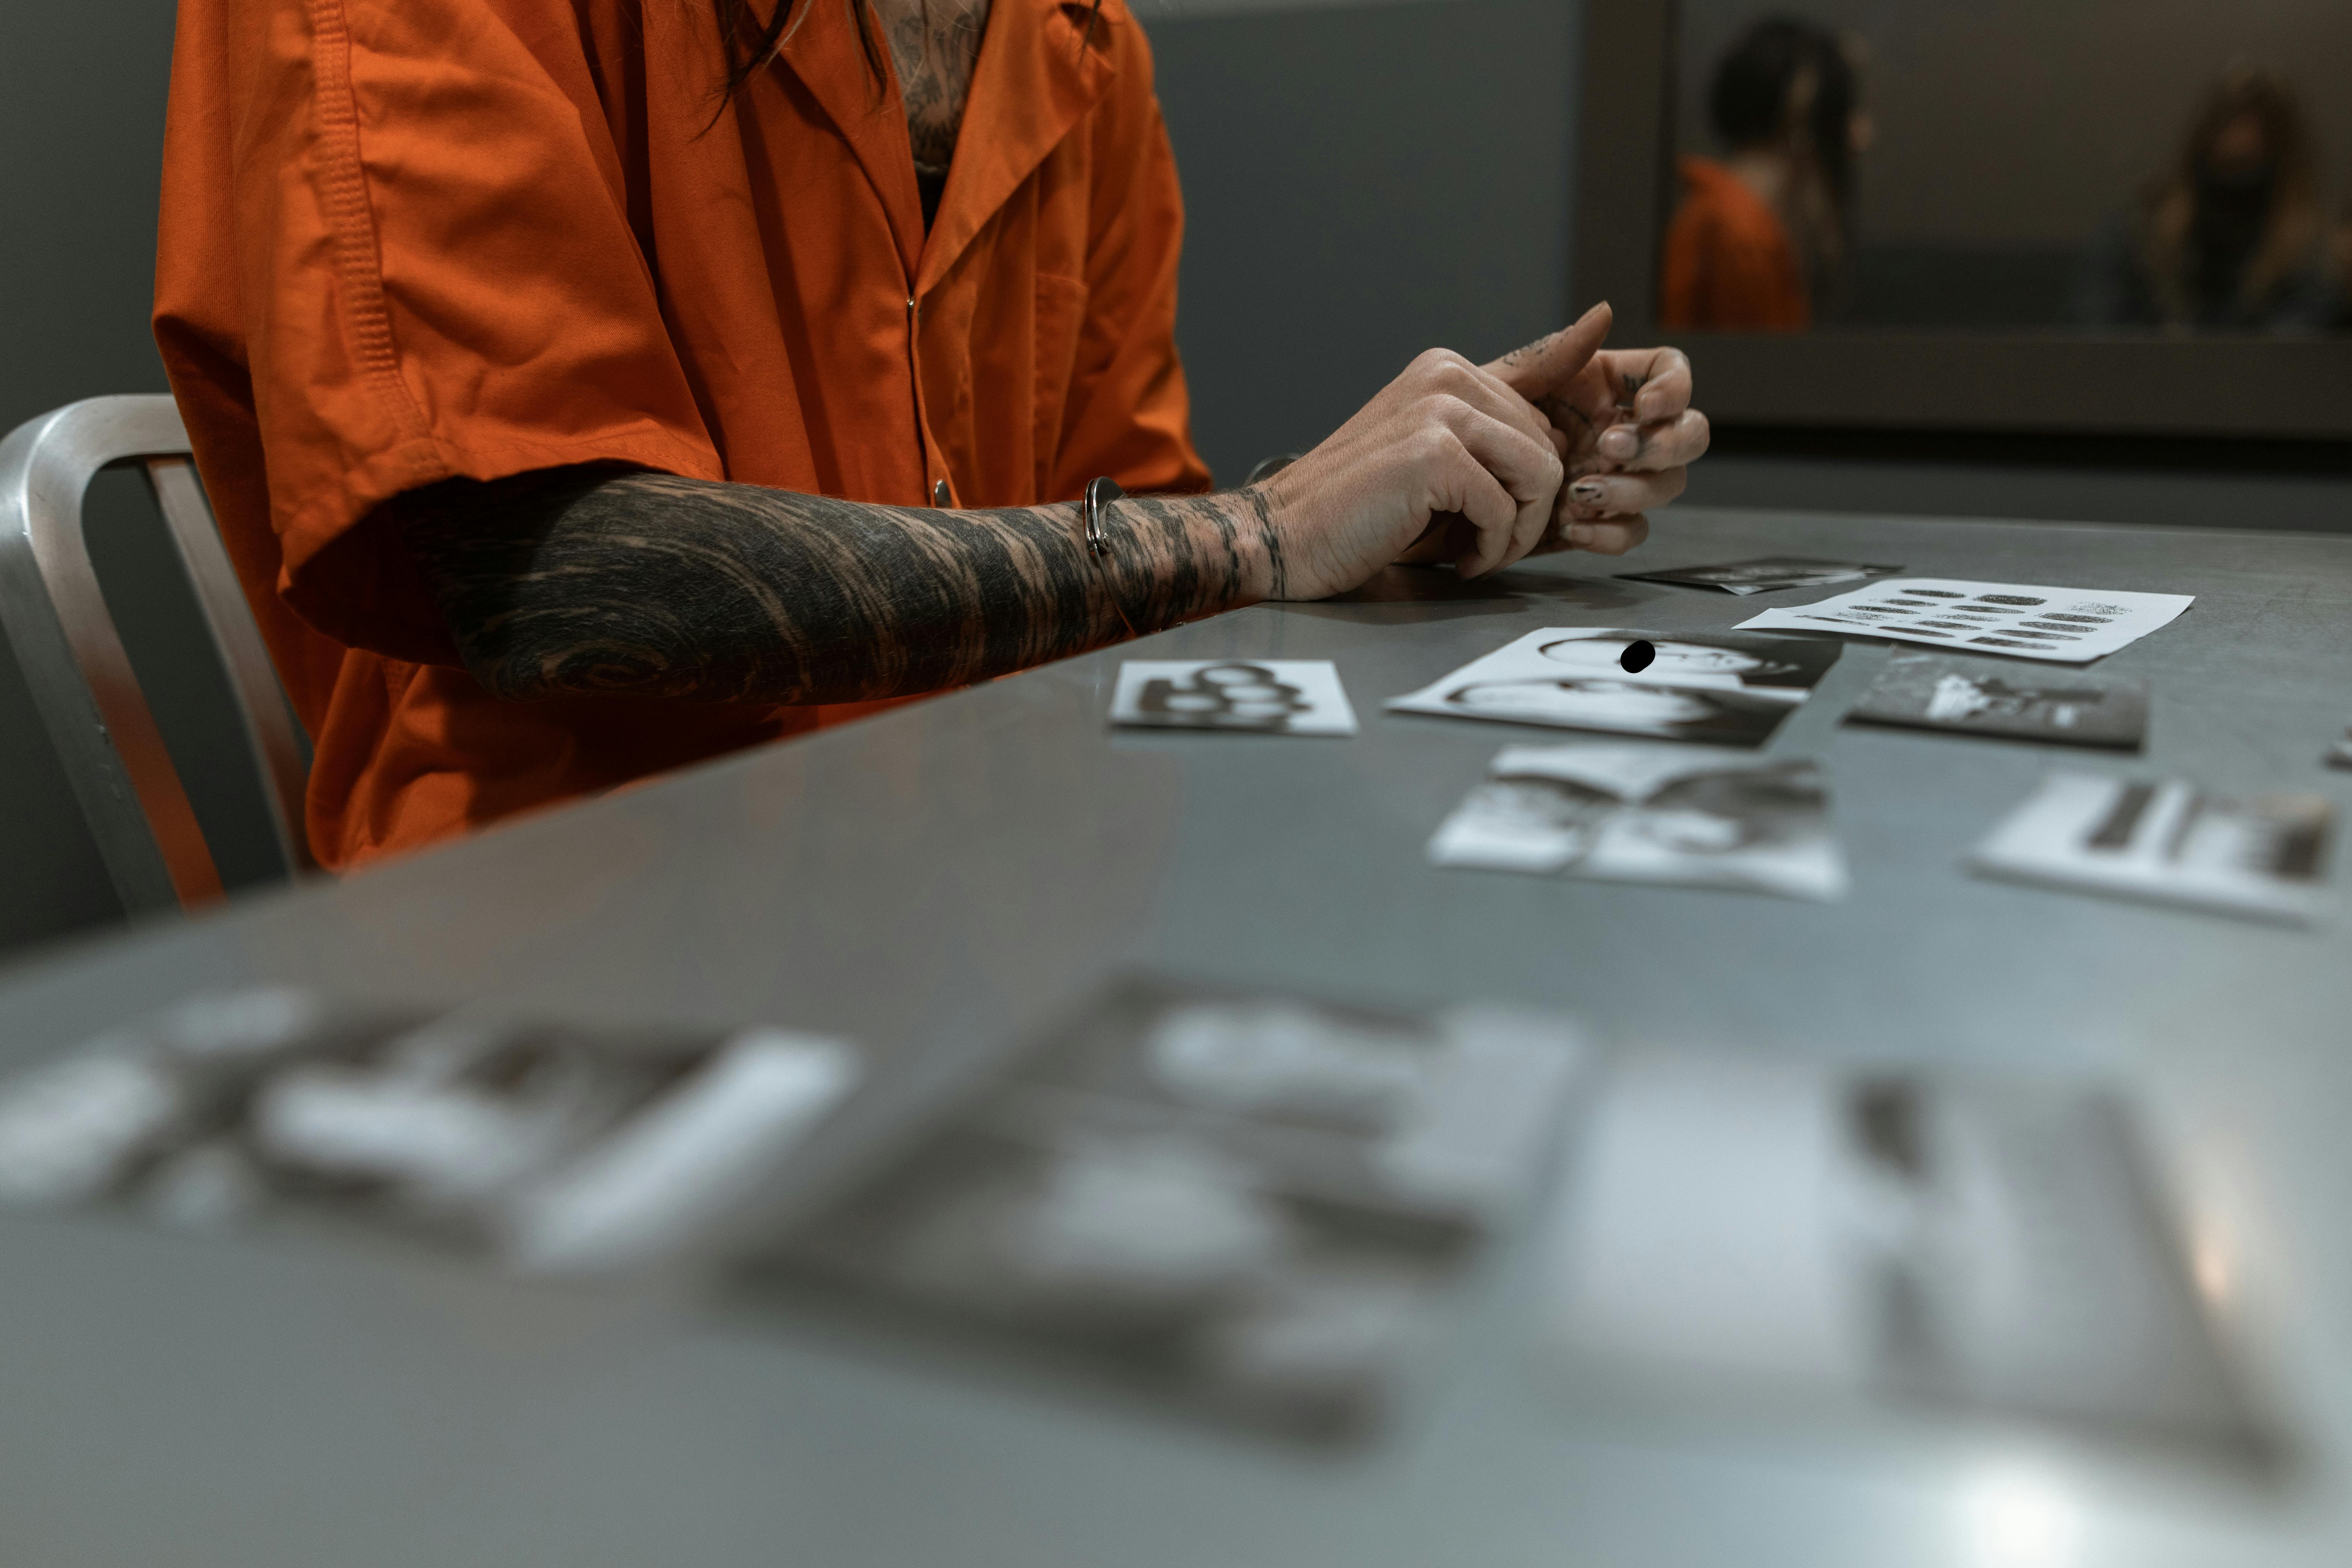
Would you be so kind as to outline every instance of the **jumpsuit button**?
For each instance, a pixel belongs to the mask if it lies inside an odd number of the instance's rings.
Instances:
[[[950,505],[950,490],[948,481],[943,479],[937,481],[933,489],[934,506],[944,509]]]

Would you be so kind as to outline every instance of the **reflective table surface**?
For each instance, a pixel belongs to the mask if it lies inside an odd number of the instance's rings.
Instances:
[[[1481,998],[1571,1009],[1610,1043],[2109,1075],[2142,1109],[2205,1287],[2295,1456],[2284,1474],[2254,1479],[2024,1429],[1895,1417],[1864,1431],[1602,1414],[1562,1395],[1533,1345],[1538,1274],[1523,1244],[1495,1258],[1389,1430],[1360,1451],[1301,1451],[845,1335],[687,1310],[663,1289],[572,1290],[502,1281],[441,1258],[343,1236],[184,1237],[115,1217],[0,1215],[0,1560],[13,1568],[698,1564],[1335,1565],[1454,1563],[2004,1568],[2352,1563],[2345,1465],[2352,1407],[2352,923],[2301,931],[1975,879],[1959,859],[2053,765],[2182,773],[2220,790],[2352,792],[2319,758],[2352,715],[2352,538],[1690,510],[1664,513],[1645,550],[1622,563],[1557,557],[1481,584],[1398,568],[1343,602],[1252,608],[1157,637],[1145,657],[1332,658],[1363,721],[1356,739],[1111,732],[1103,721],[1120,651],[1079,658],[527,820],[413,859],[49,956],[0,976],[0,1069],[16,1067],[191,993],[266,979],[438,1005],[488,1000],[578,1016],[773,1022],[853,1037],[908,1085],[979,1060],[1129,966],[1409,1007]],[[1382,713],[1379,705],[1539,626],[1715,628],[1837,589],[1738,596],[1611,579],[1609,573],[1783,553],[1903,563],[1911,574],[2196,594],[2179,621],[2092,668],[2153,683],[2150,738],[2143,758],[1838,724],[1889,650],[1856,641],[1771,750],[1827,760],[1854,887],[1840,903],[1431,868],[1427,837],[1503,744],[1570,738],[1511,726]]]

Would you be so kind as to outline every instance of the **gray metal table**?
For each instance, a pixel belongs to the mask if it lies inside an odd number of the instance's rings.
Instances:
[[[2057,758],[2036,747],[1836,726],[1886,653],[1857,643],[1774,749],[1828,756],[1855,888],[1840,904],[1431,869],[1423,842],[1498,746],[1539,731],[1380,712],[1378,703],[1544,624],[1718,627],[1806,591],[1748,599],[1607,579],[1608,571],[1780,552],[1904,562],[1916,574],[2196,593],[2188,616],[2098,668],[2156,684],[2147,765],[2231,788],[2352,791],[2317,760],[2352,710],[2352,538],[1688,511],[1624,566],[1570,557],[1479,587],[1399,571],[1348,603],[1249,609],[1157,638],[1156,656],[1335,658],[1365,723],[1357,740],[1112,735],[1102,723],[1117,653],[1079,659],[526,822],[354,879],[106,942],[12,973],[0,989],[0,1068],[196,990],[271,977],[437,1002],[496,995],[573,1012],[767,1020],[844,1032],[898,1061],[950,1060],[1043,1019],[1126,963],[1414,1005],[1482,995],[1571,1007],[1612,1039],[1841,1057],[2106,1068],[2136,1085],[2174,1152],[2180,1198],[2303,1444],[2303,1470],[2269,1492],[2006,1438],[1904,1428],[1874,1442],[1657,1431],[1591,1421],[1531,1377],[1523,1286],[1505,1270],[1428,1398],[1368,1453],[1319,1458],[812,1338],[676,1312],[658,1300],[519,1287],[368,1245],[176,1237],[118,1220],[0,1216],[0,1560],[11,1568],[511,1564],[1344,1564],[2231,1565],[2352,1563],[2344,1455],[2352,1429],[2351,923],[2304,933],[1970,879],[1957,859]],[[2073,1542],[1985,1531],[1980,1479],[2015,1464],[2042,1465],[2080,1517]]]

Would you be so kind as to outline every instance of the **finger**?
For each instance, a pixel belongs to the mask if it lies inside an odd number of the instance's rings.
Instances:
[[[1605,341],[1614,319],[1611,306],[1604,302],[1595,305],[1571,325],[1505,355],[1485,367],[1513,391],[1532,400],[1568,382],[1584,369]]]
[[[1711,428],[1706,416],[1697,410],[1685,410],[1674,418],[1646,425],[1615,424],[1601,432],[1594,448],[1601,458],[1622,468],[1655,470],[1685,466],[1703,456],[1711,441]]]
[[[1646,539],[1648,529],[1647,518],[1635,516],[1571,523],[1565,531],[1567,547],[1608,555],[1621,555],[1638,546]]]
[[[1506,488],[1503,481],[1458,434],[1444,430],[1444,463],[1433,478],[1436,484],[1431,506],[1433,515],[1444,511],[1460,512],[1475,532],[1475,543],[1455,559],[1458,574],[1473,578],[1495,568],[1507,553],[1522,505]]]
[[[1672,504],[1686,489],[1687,470],[1679,467],[1654,474],[1633,472],[1580,476],[1568,486],[1566,512],[1572,522],[1636,515],[1652,509]]]
[[[1515,502],[1517,511],[1496,550],[1489,552],[1495,542],[1482,526],[1475,574],[1511,564],[1532,550],[1550,521],[1564,476],[1560,459],[1549,441],[1538,442],[1518,428],[1455,403],[1456,416],[1451,427],[1471,456],[1497,480]]]
[[[1636,422],[1647,424],[1670,420],[1690,406],[1693,395],[1692,370],[1687,357],[1678,348],[1662,348],[1611,351],[1598,355],[1612,399],[1631,410]]]

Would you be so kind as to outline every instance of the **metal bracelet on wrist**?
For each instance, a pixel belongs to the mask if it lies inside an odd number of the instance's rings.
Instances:
[[[1084,490],[1081,503],[1082,540],[1088,557],[1101,565],[1104,590],[1131,639],[1139,634],[1121,604],[1106,563],[1110,552],[1110,542],[1102,527],[1102,520],[1111,502],[1124,498],[1124,490],[1107,475],[1091,480]]]

